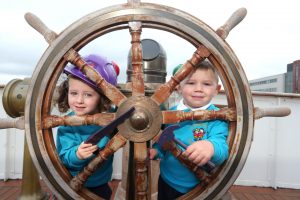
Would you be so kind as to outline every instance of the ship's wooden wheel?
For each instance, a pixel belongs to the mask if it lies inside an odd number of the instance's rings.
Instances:
[[[199,176],[206,180],[206,184],[201,184],[185,195],[182,199],[217,199],[223,196],[236,179],[242,168],[249,151],[253,132],[254,120],[262,116],[253,106],[252,98],[247,79],[240,63],[232,50],[224,40],[232,27],[242,20],[246,13],[245,9],[240,10],[221,28],[215,31],[198,19],[177,9],[159,5],[142,3],[135,1],[122,5],[114,6],[89,14],[71,25],[59,35],[49,29],[32,14],[26,14],[27,21],[35,28],[42,33],[50,45],[41,58],[32,77],[25,108],[26,134],[30,152],[36,167],[43,179],[59,199],[97,199],[97,197],[82,186],[87,176],[109,156],[130,141],[134,143],[135,177],[135,199],[147,199],[148,181],[147,171],[148,159],[146,142],[150,141],[160,132],[162,124],[177,123],[184,120],[207,119],[219,118],[230,121],[228,142],[230,147],[230,155],[228,160],[211,175],[198,171]],[[86,168],[77,177],[72,177],[61,163],[56,151],[53,135],[52,128],[61,125],[70,125],[91,124],[106,125],[132,106],[136,107],[135,112],[131,117],[118,127],[119,132],[112,138],[108,144]],[[177,35],[194,45],[196,50],[181,70],[174,75],[168,82],[162,85],[149,98],[145,95],[142,65],[142,53],[140,39],[142,28],[149,28],[163,30]],[[109,84],[97,73],[84,62],[78,53],[80,49],[93,40],[105,34],[122,29],[128,29],[132,39],[131,45],[133,70],[132,85],[132,95],[128,98],[117,88]],[[57,82],[64,68],[68,62],[73,63],[101,88],[105,94],[118,108],[117,113],[96,114],[92,116],[80,117],[61,117],[51,115],[51,104]],[[159,106],[166,101],[174,89],[191,71],[195,65],[205,58],[209,59],[216,67],[224,86],[228,105],[219,111],[215,112],[202,111],[186,113],[178,111],[160,111]]]

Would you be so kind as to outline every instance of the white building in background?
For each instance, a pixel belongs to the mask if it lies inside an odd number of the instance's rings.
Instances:
[[[291,63],[287,64],[287,69],[286,73],[270,76],[252,80],[249,81],[250,87],[252,91],[272,92],[287,93],[296,93],[300,94],[300,60],[296,60]]]
[[[276,92],[283,93],[285,92],[285,78],[286,76],[284,72],[283,74],[281,74],[270,76],[252,80],[249,81],[250,89],[253,91],[272,92]]]

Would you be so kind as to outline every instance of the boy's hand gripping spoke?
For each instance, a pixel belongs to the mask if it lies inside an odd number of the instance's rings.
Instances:
[[[199,168],[198,166],[187,159],[186,158],[186,157],[182,155],[182,151],[175,145],[177,144],[183,148],[184,149],[188,148],[187,147],[184,143],[176,138],[175,137],[173,131],[181,127],[177,125],[173,125],[166,128],[164,130],[160,136],[160,137],[157,143],[161,148],[167,150],[171,151],[171,153],[181,161],[196,174],[198,178],[202,173],[198,172]],[[207,164],[202,167],[200,167],[208,173],[211,173],[215,166],[211,161],[208,161]],[[182,158],[179,159],[179,157],[184,157],[184,159]]]
[[[173,130],[177,129],[179,127],[177,126],[171,126],[166,128],[162,133],[157,143],[159,146],[165,150],[170,151],[174,157],[175,157],[184,165],[192,171],[199,180],[201,180],[201,184],[204,186],[208,185],[211,180],[210,174],[205,172],[194,163],[190,161],[184,156],[181,154],[183,153],[181,149],[177,146],[175,141],[172,138],[168,137],[169,134],[173,132]],[[166,134],[168,136],[163,136]]]

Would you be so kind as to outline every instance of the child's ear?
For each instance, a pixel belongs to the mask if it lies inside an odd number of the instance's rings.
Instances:
[[[181,88],[179,83],[175,88],[175,92],[176,91],[181,94]]]
[[[220,89],[221,91],[221,86],[222,85],[218,84],[216,89],[218,93],[219,93]]]

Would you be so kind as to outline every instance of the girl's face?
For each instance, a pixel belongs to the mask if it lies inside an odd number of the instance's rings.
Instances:
[[[211,101],[214,96],[218,94],[219,91],[221,86],[219,85],[218,84],[216,79],[212,70],[200,69],[198,69],[180,83],[178,90],[181,94],[182,94],[185,105],[191,108],[198,108],[207,105]]]
[[[92,88],[83,82],[77,79],[71,78],[69,80],[68,101],[70,107],[78,116],[90,114],[94,114],[98,112],[99,112],[98,106],[100,102],[100,94]]]

